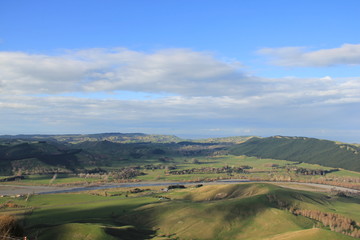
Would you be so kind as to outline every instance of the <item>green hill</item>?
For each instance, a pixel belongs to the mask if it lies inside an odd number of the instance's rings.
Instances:
[[[243,143],[231,147],[230,154],[239,155],[253,156],[261,158],[268,158],[318,164],[325,166],[348,169],[349,170],[360,171],[360,148],[354,145],[338,143],[332,141],[315,139],[316,138],[296,137],[288,137],[274,136],[276,137],[260,138],[255,137]]]
[[[240,239],[254,240],[265,239],[281,240],[286,239],[302,239],[317,240],[321,239],[336,240],[346,240],[355,239],[348,235],[360,236],[360,199],[355,197],[347,197],[321,193],[287,189],[272,184],[258,183],[228,185],[209,185],[196,188],[192,187],[164,192],[155,189],[149,190],[145,193],[131,193],[126,189],[122,189],[127,196],[108,196],[100,192],[71,194],[35,195],[31,197],[29,201],[21,200],[16,200],[18,204],[33,207],[32,213],[25,216],[25,229],[31,238],[36,235],[38,239],[138,239],[171,240],[180,239],[184,240],[197,239],[235,240]],[[66,200],[70,204],[61,204]]]
[[[70,148],[64,145],[54,142],[49,142],[41,141],[39,142],[26,142],[18,144],[0,145],[0,164],[1,168],[0,173],[6,175],[16,174],[20,172],[28,174],[39,173],[68,172],[74,171],[80,169],[89,164],[91,157],[89,154],[81,149]]]
[[[173,200],[160,204],[146,205],[125,216],[119,220],[139,226],[158,230],[158,234],[164,236],[172,236],[168,239],[262,239],[270,237],[282,240],[281,235],[286,233],[290,239],[296,237],[299,231],[309,230],[308,237],[302,239],[324,239],[324,235],[329,239],[351,239],[353,238],[338,233],[329,231],[317,220],[298,214],[293,214],[290,209],[307,209],[305,211],[332,212],[331,206],[335,201],[321,194],[285,189],[268,184],[245,184],[241,185],[206,186],[201,188],[189,190],[183,190],[177,193],[171,193],[164,195]],[[310,231],[315,226],[322,229]]]
[[[318,164],[330,167],[360,171],[360,147],[353,145],[311,138],[297,137],[278,137],[261,138],[237,137],[182,141],[177,137],[165,135],[151,135],[136,133],[132,134],[112,133],[77,135],[37,135],[5,136],[0,136],[0,175],[11,175],[20,172],[24,174],[60,172],[75,172],[85,168],[102,167],[121,167],[128,165],[141,164],[145,162],[158,163],[171,162],[168,160],[179,158],[210,157],[217,155],[224,155],[228,154],[254,156],[260,158],[266,158]]]

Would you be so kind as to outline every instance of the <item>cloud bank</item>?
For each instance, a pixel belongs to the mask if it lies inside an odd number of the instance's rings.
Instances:
[[[272,64],[282,66],[309,67],[325,67],[337,65],[360,65],[360,44],[344,44],[338,48],[315,50],[317,51],[310,51],[303,47],[293,47],[271,48],[264,48],[259,50],[258,53],[270,57]]]
[[[4,52],[0,53],[0,64],[2,68],[0,75],[1,93],[6,93],[22,94],[30,92],[34,94],[47,93],[52,94],[70,92],[91,92],[124,90],[128,91],[157,93],[166,92],[183,95],[223,95],[227,92],[242,93],[248,91],[239,85],[250,80],[238,68],[238,62],[227,63],[216,60],[211,54],[182,49],[173,49],[163,50],[153,53],[145,53],[132,51],[125,49],[90,49],[79,51],[72,51],[60,56],[32,55],[26,53]],[[232,84],[235,88],[227,89]]]
[[[260,129],[265,135],[268,127],[268,134],[281,134],[284,129],[294,129],[293,134],[301,134],[306,129],[337,129],[347,130],[360,116],[354,109],[360,102],[360,78],[334,79],[328,76],[321,78],[266,78],[248,74],[239,62],[226,62],[207,52],[199,52],[188,49],[166,49],[149,53],[120,48],[115,49],[98,49],[70,50],[58,55],[34,54],[23,52],[0,52],[0,115],[7,116],[0,119],[1,130],[3,134],[38,132],[57,133],[71,132],[138,131],[157,133],[212,135],[215,128],[219,134],[228,135],[260,134]],[[291,58],[302,53],[299,49],[274,50],[267,51]],[[135,94],[125,99],[120,97],[123,91]],[[149,97],[139,98],[135,93],[143,93]]]

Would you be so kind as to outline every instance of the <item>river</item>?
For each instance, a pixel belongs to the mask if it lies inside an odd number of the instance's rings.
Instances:
[[[122,188],[131,187],[129,188],[143,187],[162,186],[166,187],[170,185],[194,185],[198,184],[209,185],[232,184],[256,182],[264,182],[266,181],[252,181],[244,179],[231,179],[227,180],[221,180],[210,182],[148,182],[126,183],[109,184],[89,186],[73,187],[40,186],[30,186],[8,185],[0,185],[0,195],[4,195],[8,196],[30,194],[44,194],[67,193],[86,191],[105,189],[118,188]],[[340,191],[346,191],[354,193],[360,193],[360,191],[353,189],[328,185],[311,183],[287,182],[265,182],[268,183],[279,185],[283,187],[296,189],[300,189],[314,191],[329,191],[333,189]]]

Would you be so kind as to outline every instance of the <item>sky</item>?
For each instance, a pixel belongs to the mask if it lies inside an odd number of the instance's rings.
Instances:
[[[360,30],[360,0],[305,0],[299,1],[277,0],[114,0],[11,0],[0,0],[0,134],[56,134],[117,132],[128,133],[169,134],[187,138],[197,138],[252,135],[265,137],[275,135],[312,137],[360,144]]]

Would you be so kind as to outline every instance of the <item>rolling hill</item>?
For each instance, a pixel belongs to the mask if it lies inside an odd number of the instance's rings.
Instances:
[[[33,173],[69,172],[81,169],[86,165],[90,164],[92,157],[90,154],[82,150],[83,149],[70,148],[64,145],[54,142],[49,142],[41,141],[39,142],[25,142],[17,144],[0,145],[0,163],[1,169],[0,174],[18,174],[19,172],[28,174]]]
[[[118,166],[130,165],[143,160],[151,159],[156,162],[157,160],[184,157],[207,157],[217,155],[242,155],[274,159],[317,164],[329,167],[340,168],[356,171],[360,171],[360,147],[355,145],[304,137],[284,137],[278,136],[265,138],[249,137],[214,138],[198,140],[182,140],[174,136],[164,135],[151,135],[136,133],[131,134],[113,133],[105,133],[103,134],[77,135],[32,135],[0,136],[0,175],[8,175],[21,173],[26,174],[60,172],[75,172],[87,167]]]
[[[292,209],[305,209],[309,212],[324,213],[332,212],[331,205],[335,203],[337,199],[331,199],[321,194],[285,189],[269,184],[244,184],[240,185],[231,185],[209,186],[188,190],[183,190],[176,193],[163,194],[171,201],[143,206],[128,214],[119,218],[120,222],[125,222],[141,228],[158,229],[158,235],[170,237],[166,239],[263,239],[267,238],[278,239],[297,239],[299,232],[309,239],[316,239],[320,237],[328,239],[353,239],[350,237],[339,233],[340,229],[332,231],[327,230],[326,221],[313,218],[304,214],[300,214],[300,210],[295,215]],[[340,223],[341,215],[334,215]],[[283,238],[285,234],[288,238]]]
[[[30,201],[17,200],[18,205],[25,205],[34,207],[32,213],[25,216],[25,230],[32,238],[36,235],[38,239],[133,239],[173,240],[208,239],[229,240],[244,239],[251,240],[268,239],[279,240],[283,239],[334,240],[349,240],[360,236],[359,216],[360,206],[359,198],[344,197],[323,193],[295,190],[280,187],[272,184],[258,183],[228,185],[210,185],[199,187],[191,187],[163,192],[158,188],[148,189],[143,193],[132,193],[127,189],[118,189],[127,196],[109,196],[99,191],[79,194],[37,195],[31,197]],[[70,199],[71,203],[63,205],[59,204]]]
[[[261,138],[254,137],[243,143],[231,147],[230,154],[239,155],[253,156],[261,158],[268,158],[309,163],[338,168],[342,168],[356,171],[360,171],[360,148],[354,145],[339,143],[331,141],[312,138],[300,137],[293,137],[273,136],[275,137]]]

